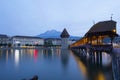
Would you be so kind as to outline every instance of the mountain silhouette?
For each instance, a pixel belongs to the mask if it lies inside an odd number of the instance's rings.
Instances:
[[[45,38],[62,38],[60,36],[61,32],[59,31],[53,30],[49,30],[39,35],[38,36],[38,37]],[[70,34],[70,39],[73,39],[78,40],[82,37],[75,36],[71,36]]]

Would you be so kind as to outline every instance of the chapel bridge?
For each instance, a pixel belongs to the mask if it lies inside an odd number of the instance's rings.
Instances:
[[[102,51],[107,52],[111,52],[111,51],[113,47],[112,43],[114,38],[119,35],[116,33],[116,22],[112,20],[107,20],[109,21],[105,21],[99,22],[93,25],[90,29],[84,36],[84,37],[77,41],[71,45],[70,46],[71,49],[75,51],[84,50],[82,49],[87,50],[89,49],[89,51],[96,52],[104,52]],[[104,40],[105,38],[109,38],[110,40],[110,42],[109,43],[105,43]]]

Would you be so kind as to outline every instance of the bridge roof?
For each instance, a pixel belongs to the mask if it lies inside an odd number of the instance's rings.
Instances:
[[[108,20],[110,21],[105,21],[99,22],[92,26],[89,31],[84,35],[86,35],[90,33],[103,32],[113,31],[115,29],[116,31],[116,22],[112,20]]]

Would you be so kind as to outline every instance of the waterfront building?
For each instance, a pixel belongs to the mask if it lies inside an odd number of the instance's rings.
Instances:
[[[46,47],[47,45],[50,46],[61,46],[62,42],[63,41],[59,38],[47,38],[46,37],[45,42]],[[68,45],[74,44],[73,43],[77,40],[74,40],[68,39]]]
[[[7,35],[1,34],[0,35],[0,46],[3,46],[8,44],[9,43],[9,39],[10,39]]]
[[[46,38],[45,40],[45,44],[51,46],[61,46],[61,39],[59,38]]]
[[[115,38],[113,41],[113,46],[117,48],[120,48],[120,36],[116,37]]]
[[[62,40],[61,42],[62,48],[63,49],[67,49],[69,45],[69,36],[70,36],[67,31],[68,30],[64,29],[60,36]]]
[[[73,39],[69,39],[68,44],[70,45],[76,42],[78,40]]]
[[[43,46],[44,44],[44,39],[39,37],[29,36],[14,36],[11,38],[13,46],[17,47],[19,46],[23,47],[21,46]]]

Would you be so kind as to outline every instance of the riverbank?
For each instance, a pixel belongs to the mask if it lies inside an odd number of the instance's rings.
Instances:
[[[18,49],[61,49],[61,47],[3,47],[1,48],[0,49],[1,50],[5,50]]]

